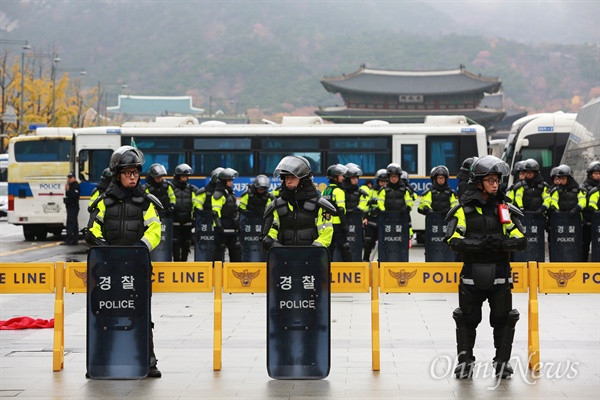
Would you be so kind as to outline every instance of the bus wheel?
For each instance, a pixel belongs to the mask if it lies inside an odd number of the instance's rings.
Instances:
[[[35,236],[37,240],[38,241],[42,241],[46,239],[47,237],[48,232],[45,229],[41,228],[36,232]]]
[[[28,225],[23,225],[23,232],[24,236],[27,241],[35,241],[36,231],[35,227]]]

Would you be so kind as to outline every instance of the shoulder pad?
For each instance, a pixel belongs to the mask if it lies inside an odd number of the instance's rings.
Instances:
[[[197,194],[202,194],[206,192],[206,188],[204,187],[200,188],[196,193]]]
[[[164,210],[164,208],[162,204],[158,198],[152,194],[146,194],[146,198],[152,203],[160,210]]]
[[[521,181],[517,182],[517,183],[513,185],[512,190],[514,191],[521,187],[523,187],[525,185],[525,181]]]
[[[445,221],[449,221],[459,208],[463,207],[462,206],[461,204],[457,204],[449,210],[445,218]]]
[[[337,215],[337,209],[331,203],[331,202],[326,199],[322,197],[319,197],[317,203],[320,207],[325,209],[326,210],[335,215]]]
[[[197,186],[190,184],[190,190],[196,194],[198,194],[200,190]]]
[[[524,215],[522,211],[517,207],[514,205],[510,203],[507,203],[508,207],[510,212],[516,214],[521,217],[525,216]]]
[[[358,192],[359,192],[361,196],[369,196],[369,192],[368,194],[364,189],[360,188],[359,188]]]
[[[105,193],[101,193],[88,208],[88,213],[91,213],[96,207],[97,209],[97,204],[101,201],[106,198],[106,197]]]
[[[212,196],[214,199],[218,199],[222,197],[224,194],[224,192],[222,191],[215,191]]]
[[[271,202],[266,208],[263,215],[263,219],[264,217],[265,219],[271,216],[273,213],[276,207],[275,201],[273,202]]]
[[[431,192],[431,188],[423,192],[421,196],[424,196]]]

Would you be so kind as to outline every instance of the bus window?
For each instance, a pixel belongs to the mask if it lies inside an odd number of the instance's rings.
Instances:
[[[401,146],[400,162],[401,168],[409,174],[413,174],[413,175],[418,173],[418,144],[406,144]]]
[[[69,161],[69,156],[71,141],[63,140],[29,140],[23,141],[15,142],[14,150],[15,162],[52,162]]]
[[[427,166],[426,170],[429,171],[434,167],[438,165],[443,165],[447,167],[451,175],[456,175],[459,171],[463,160],[469,157],[479,154],[477,147],[475,136],[455,137],[449,137],[433,136],[427,138]]]
[[[222,167],[235,169],[241,175],[254,175],[254,158],[253,154],[245,152],[210,152],[197,153],[192,153],[192,164],[191,166],[195,175],[210,175],[211,171],[220,166]]]
[[[168,174],[172,175],[177,165],[179,165],[185,162],[185,154],[181,152],[175,153],[163,153],[155,151],[149,150],[147,151],[143,151],[145,159],[145,162],[142,170],[142,174],[145,175],[149,169],[151,164],[158,163],[164,166]]]
[[[391,162],[390,158],[390,154],[388,150],[390,146],[388,139],[380,137],[371,138],[365,137],[342,137],[329,140],[329,150],[327,154],[327,165],[340,164],[345,165],[349,163],[354,163],[360,166],[365,175],[375,175],[376,171],[384,166],[386,166]]]
[[[102,150],[84,150],[80,151],[78,160],[79,166],[79,175],[78,179],[82,181],[88,181],[95,182],[99,181],[104,170],[110,166],[110,159],[113,153],[113,151],[109,149],[104,149]]]
[[[281,153],[272,153],[260,154],[259,172],[269,175],[273,172],[281,160],[288,155],[300,156],[306,158],[309,162],[311,166],[311,170],[315,175],[323,173],[321,166],[321,153],[317,152],[283,152]]]

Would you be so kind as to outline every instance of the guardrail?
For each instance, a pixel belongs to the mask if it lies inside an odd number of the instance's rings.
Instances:
[[[380,370],[379,293],[457,293],[461,263],[387,262],[359,262],[355,263],[333,262],[331,266],[331,293],[371,293],[371,325],[372,369],[376,371]],[[217,371],[222,369],[222,317],[223,293],[266,293],[267,263],[193,262],[153,262],[152,289],[153,293],[168,292],[214,292],[214,322],[213,369]],[[538,371],[540,364],[539,319],[538,293],[551,294],[592,293],[600,294],[600,263],[554,263],[516,262],[511,264],[515,292],[528,293],[528,350],[529,368]],[[64,293],[86,293],[87,266],[85,262],[47,262],[43,263],[3,263],[0,267],[0,293],[9,294],[55,293],[54,320],[53,371],[61,371],[64,367]]]

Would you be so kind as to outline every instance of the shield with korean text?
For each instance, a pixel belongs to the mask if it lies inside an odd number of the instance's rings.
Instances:
[[[546,222],[545,215],[541,213],[525,211],[522,220],[523,228],[528,243],[526,249],[523,251],[513,252],[513,260],[517,262],[525,262],[532,261],[545,262],[545,226]]]
[[[578,262],[581,260],[582,244],[582,224],[581,215],[578,213],[573,214],[565,212],[561,212],[555,211],[550,217],[549,249],[550,257],[550,262]]]
[[[242,262],[262,262],[266,261],[266,254],[261,245],[261,235],[264,224],[263,214],[258,212],[244,211],[240,213],[240,225],[239,238],[242,249]]]
[[[160,211],[159,215],[161,222],[161,239],[159,243],[153,250],[151,253],[151,260],[157,262],[167,262],[172,261],[173,253],[172,247],[173,237],[173,219],[170,213],[162,211]]]
[[[378,260],[381,262],[408,262],[409,250],[409,214],[391,211],[385,211],[379,213],[378,227],[379,231],[378,248]]]
[[[293,247],[283,246],[270,248],[267,257],[267,368],[269,376],[275,379],[322,379],[328,376],[330,369],[331,352],[330,303],[330,264],[329,253],[325,247],[303,246]]]
[[[213,222],[213,216],[212,211],[206,210],[195,210],[194,215],[195,230],[194,239],[194,261],[214,261],[215,245],[215,236]]]
[[[151,271],[150,256],[147,247],[128,247],[106,246],[91,248],[88,254],[87,267],[87,333],[86,337],[87,373],[91,379],[139,379],[148,375],[150,360],[150,291]]]
[[[455,254],[449,246],[444,242],[444,238],[446,235],[447,224],[445,222],[445,216],[443,213],[435,212],[428,212],[425,217],[425,262],[454,262],[456,258]]]

